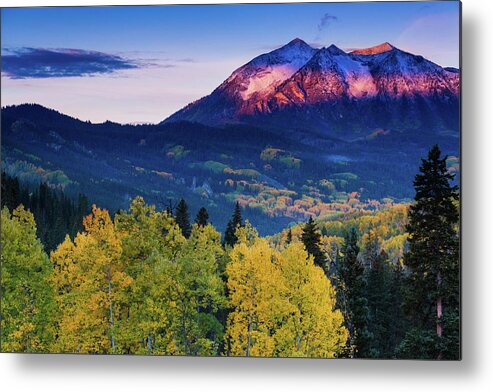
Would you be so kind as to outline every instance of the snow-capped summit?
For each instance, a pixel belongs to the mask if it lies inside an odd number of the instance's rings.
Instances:
[[[225,82],[219,86],[218,90],[227,91],[231,94],[236,96],[240,96],[243,101],[257,101],[272,93],[281,83],[288,79],[300,68],[315,54],[316,50],[308,45],[303,40],[296,38],[285,45],[268,53],[258,56],[248,63],[234,71],[230,77]]]
[[[376,56],[369,62],[374,79],[380,94],[384,94],[395,98],[404,96],[411,97],[428,97],[433,96],[437,99],[448,99],[451,97],[457,97],[459,93],[459,75],[450,73],[440,66],[428,60],[421,56],[417,56],[395,48],[393,50]]]
[[[322,48],[290,79],[283,84],[269,102],[271,110],[284,106],[307,104],[314,104],[326,101],[333,101],[341,98],[342,96],[359,98],[376,95],[376,89],[368,67],[334,45],[327,48]]]
[[[306,42],[301,39],[297,37],[296,37],[287,44],[288,45],[298,44],[307,45]]]
[[[420,56],[405,52],[387,42],[370,48],[356,50],[348,53],[333,45],[317,50],[297,37],[285,45],[268,53],[260,55],[238,69],[209,95],[189,105],[164,121],[170,122],[183,120],[199,122],[211,125],[242,122],[266,125],[275,122],[274,126],[298,126],[328,129],[333,128],[336,122],[341,130],[347,126],[355,128],[354,124],[348,124],[353,119],[365,127],[377,126],[383,129],[390,124],[398,124],[406,116],[425,118],[437,128],[446,128],[458,114],[459,81],[460,73],[454,69],[446,69]]]
[[[348,54],[334,44],[332,44],[327,48],[323,48],[324,50],[333,55],[346,55]]]

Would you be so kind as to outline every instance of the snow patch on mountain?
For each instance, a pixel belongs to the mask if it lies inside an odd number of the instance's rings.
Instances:
[[[240,93],[242,98],[246,100],[250,99],[254,93],[263,96],[270,94],[283,82],[288,79],[300,68],[305,64],[305,60],[295,61],[290,63],[272,66],[268,66],[255,74],[254,76],[248,79],[244,90]]]
[[[361,98],[375,96],[377,92],[373,77],[367,64],[357,61],[343,51],[342,51],[334,56],[334,60],[337,65],[337,67],[342,74],[348,86],[348,94],[356,98]]]
[[[246,101],[253,99],[256,101],[274,92],[277,87],[289,78],[313,57],[317,50],[313,48],[300,39],[296,38],[286,45],[271,52],[258,56],[248,63],[236,70],[222,85],[219,89],[226,90],[231,90],[231,86],[234,85],[234,93],[240,96],[242,100]]]
[[[405,113],[423,113],[427,116],[434,112],[433,119],[437,124],[444,121],[447,110],[455,113],[454,106],[458,99],[460,84],[460,71],[452,68],[443,68],[421,56],[405,52],[388,43],[347,53],[334,45],[316,50],[298,38],[283,47],[261,55],[234,71],[228,79],[209,95],[189,105],[166,120],[171,121],[187,120],[212,125],[251,121],[256,122],[259,115],[272,115],[272,121],[283,121],[278,114],[285,111],[289,115],[298,118],[303,126],[311,121],[314,125],[323,127],[344,118],[351,118],[358,109],[373,122],[375,116],[372,107],[380,107],[396,118],[402,117],[403,106],[407,108]]]

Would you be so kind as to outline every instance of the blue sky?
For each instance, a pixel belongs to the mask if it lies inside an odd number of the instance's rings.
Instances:
[[[459,66],[459,3],[454,1],[435,2],[397,2],[223,5],[207,6],[68,7],[54,8],[23,8],[2,9],[2,105],[36,102],[82,119],[96,122],[108,120],[120,122],[158,122],[193,100],[209,93],[237,68],[259,54],[272,50],[298,37],[317,47],[334,44],[346,50],[371,46],[387,41],[404,50],[421,55],[443,66]]]

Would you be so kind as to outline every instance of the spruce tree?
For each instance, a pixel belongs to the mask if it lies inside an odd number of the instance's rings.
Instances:
[[[191,228],[188,207],[184,199],[182,198],[176,207],[175,220],[177,224],[180,228],[184,237],[189,238],[192,230]]]
[[[367,272],[367,284],[366,295],[368,303],[369,317],[369,330],[372,336],[372,357],[387,358],[393,354],[393,348],[389,350],[388,343],[389,343],[388,330],[393,321],[389,319],[391,308],[391,303],[390,288],[391,278],[387,254],[383,251],[378,254],[378,249],[374,248],[373,252],[366,255],[371,259],[366,259],[365,264],[369,265]],[[366,242],[365,246],[373,247]]]
[[[402,340],[406,330],[407,321],[403,315],[402,306],[402,284],[404,273],[402,265],[399,261],[397,264],[390,264],[389,300],[389,308],[387,316],[390,321],[390,323],[387,329],[386,334],[388,339],[387,354],[384,353],[385,357],[395,357],[398,346]]]
[[[292,240],[292,230],[290,227],[287,234],[286,244],[291,244]]]
[[[33,213],[37,228],[37,236],[41,241],[44,246],[44,249],[48,252],[55,249],[64,239],[68,233],[72,239],[76,233],[83,230],[82,221],[84,217],[88,214],[88,203],[87,198],[83,195],[79,195],[79,203],[78,205],[69,197],[65,195],[62,189],[53,188],[42,182],[32,193],[28,186],[19,182],[17,178],[2,173],[2,207],[7,206],[11,211],[21,204],[28,210]]]
[[[236,231],[238,227],[243,227],[243,222],[241,214],[241,209],[237,201],[235,207],[232,217],[228,222],[224,237],[224,244],[232,247],[236,244],[237,240]]]
[[[20,185],[18,179],[9,176],[2,172],[1,187],[1,206],[7,206],[9,211],[13,211],[20,203],[20,198],[21,194]]]
[[[195,221],[195,223],[202,227],[203,227],[207,226],[209,217],[209,215],[207,211],[203,206],[198,212]]]
[[[326,258],[324,253],[321,248],[321,234],[315,222],[311,216],[305,225],[304,225],[301,238],[307,252],[313,256],[315,264],[323,268],[325,272],[327,269],[326,262]]]
[[[346,327],[348,328],[350,336],[348,342],[351,355],[358,358],[366,358],[374,356],[371,349],[371,343],[372,337],[368,328],[369,318],[369,314],[368,305],[366,297],[366,283],[364,275],[365,270],[363,265],[358,259],[359,250],[357,233],[355,229],[351,228],[345,236],[345,241],[342,248],[342,257],[340,257],[337,264],[338,279],[338,305],[344,315]]]
[[[457,231],[459,216],[455,201],[458,200],[457,186],[450,184],[455,177],[447,171],[446,162],[447,157],[441,157],[440,148],[436,145],[429,151],[427,159],[422,159],[422,163],[414,181],[414,185],[416,193],[415,200],[409,211],[409,223],[407,227],[409,248],[404,257],[404,263],[408,270],[404,290],[405,309],[413,328],[407,334],[400,348],[400,355],[407,358],[440,359],[458,359],[460,354],[459,341],[459,250],[459,237]]]

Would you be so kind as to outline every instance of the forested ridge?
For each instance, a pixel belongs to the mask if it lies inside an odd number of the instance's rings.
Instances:
[[[416,198],[411,205],[396,205],[382,211],[354,213],[337,216],[325,221],[310,219],[269,237],[261,237],[251,223],[243,219],[241,205],[237,203],[223,236],[215,229],[205,208],[200,208],[194,220],[185,199],[164,211],[136,196],[129,208],[113,214],[94,205],[89,212],[86,197],[71,198],[45,184],[29,189],[10,176],[2,177],[2,199],[1,230],[2,302],[1,337],[2,351],[170,355],[214,355],[243,356],[455,359],[460,357],[458,190],[436,145],[423,161],[415,180]]]
[[[10,176],[2,171],[1,184],[1,206],[13,211],[17,206],[22,205],[33,214],[36,224],[36,230],[37,236],[43,244],[47,252],[55,249],[63,240],[67,234],[72,238],[79,232],[83,230],[82,220],[90,211],[90,206],[87,197],[81,193],[76,197],[70,197],[65,194],[61,188],[49,186],[49,184],[43,182],[38,185],[21,184],[18,178]]]
[[[448,170],[459,170],[457,133],[450,130],[437,133],[412,128],[406,131],[397,123],[391,130],[371,128],[349,141],[336,138],[330,133],[316,136],[306,127],[297,128],[285,127],[274,129],[241,124],[212,127],[197,123],[181,122],[156,125],[122,125],[109,122],[93,124],[75,119],[36,104],[2,107],[2,170],[24,182],[42,182],[62,188],[66,194],[84,193],[90,197],[91,202],[110,210],[127,209],[131,200],[139,195],[159,209],[165,209],[170,199],[174,205],[184,196],[193,215],[204,206],[216,228],[223,234],[235,203],[239,202],[244,217],[254,223],[260,235],[274,235],[291,224],[306,221],[310,216],[322,220],[361,211],[382,211],[397,203],[409,203],[413,196],[412,179],[418,169],[420,157],[424,156],[431,145],[438,143],[448,155]]]

